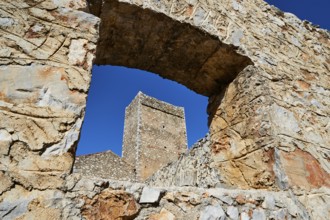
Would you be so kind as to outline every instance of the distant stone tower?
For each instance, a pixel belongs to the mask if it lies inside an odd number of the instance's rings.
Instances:
[[[135,167],[136,177],[135,177],[137,181],[143,181],[153,174],[156,171],[163,166],[172,161],[177,160],[179,155],[187,151],[187,141],[185,119],[183,107],[177,107],[146,95],[141,92],[139,92],[127,108],[126,106],[122,156],[124,160]]]

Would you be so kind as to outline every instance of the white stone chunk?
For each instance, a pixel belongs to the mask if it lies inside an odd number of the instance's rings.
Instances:
[[[70,64],[74,65],[82,63],[84,60],[87,52],[85,48],[85,46],[88,41],[84,39],[79,39],[77,40],[72,40],[70,45],[68,57]]]
[[[273,196],[271,195],[266,195],[265,198],[264,202],[262,203],[262,207],[266,209],[274,210],[275,208],[275,200]]]
[[[256,209],[253,211],[252,217],[252,220],[266,220],[266,215],[264,210],[260,208]]]
[[[219,205],[215,205],[217,206],[208,206],[202,211],[200,216],[200,220],[222,220],[226,219],[226,215],[221,206]]]
[[[230,218],[230,219],[237,220],[238,220],[239,215],[238,208],[233,206],[229,206],[227,209],[227,213]]]
[[[154,189],[155,188],[144,187],[142,191],[142,194],[140,199],[140,203],[155,203],[159,200],[160,194],[161,193],[160,190]]]
[[[250,220],[250,218],[248,214],[249,213],[243,212],[242,211],[240,218],[240,220]]]
[[[229,205],[232,205],[233,203],[233,199],[229,196],[221,196],[220,198],[221,200]]]
[[[7,18],[5,17],[3,18],[4,17],[0,18],[0,26],[3,27],[8,27],[14,25],[15,21],[11,18]]]

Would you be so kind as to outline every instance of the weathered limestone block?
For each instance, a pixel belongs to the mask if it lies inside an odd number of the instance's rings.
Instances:
[[[87,92],[89,85],[91,68],[96,46],[99,19],[85,13],[62,7],[61,2],[57,1],[14,1],[1,1],[0,15],[1,19],[0,41],[1,55],[0,79],[1,159],[0,168],[15,180],[28,188],[59,188],[62,183],[61,176],[69,174],[71,170],[75,148],[78,139],[85,108]]]
[[[94,220],[103,219],[134,219],[134,217],[138,212],[139,208],[139,204],[135,200],[133,196],[124,191],[116,190],[105,190],[92,199],[86,199],[84,206],[82,208],[82,214],[84,218],[88,219],[96,219]]]
[[[212,143],[212,156],[215,163],[214,165],[219,167],[222,180],[229,185],[238,186],[244,188],[266,188],[275,186],[275,175],[273,170],[274,160],[274,153],[273,144],[276,138],[272,136],[271,125],[268,111],[271,104],[271,99],[268,95],[269,91],[267,88],[268,79],[262,77],[263,70],[253,67],[248,67],[238,75],[238,76],[227,88],[220,103],[219,98],[213,97],[214,101],[210,104],[219,106],[215,111],[213,119],[210,123],[210,131]]]
[[[161,193],[162,192],[157,189],[152,188],[148,187],[144,187],[142,191],[141,196],[139,203],[157,203],[160,198]]]
[[[96,46],[99,19],[91,15],[75,10],[87,6],[85,1],[40,1],[36,0],[28,1],[14,1],[1,0],[0,5],[0,139],[0,153],[1,219],[31,219],[37,216],[41,219],[61,219],[65,204],[57,204],[57,200],[65,200],[63,191],[64,179],[71,171],[74,159],[75,148],[78,140],[85,109],[87,93],[90,81],[90,73]],[[62,7],[68,5],[74,9]]]
[[[261,70],[250,67],[245,69],[227,88],[220,103],[215,99],[211,105],[219,103],[210,126],[211,138],[213,142],[212,150],[214,159],[218,164],[222,178],[228,184],[246,188],[259,188],[278,187],[285,190],[290,186],[300,187],[304,189],[318,188],[322,186],[329,186],[330,177],[328,167],[327,144],[329,140],[328,136],[324,135],[324,122],[319,124],[319,132],[307,138],[305,134],[314,129],[308,127],[308,120],[301,121],[294,110],[293,112],[288,105],[276,104],[284,101],[277,101],[276,90],[272,89],[273,81],[263,77],[265,73]],[[316,121],[318,116],[314,115]],[[317,126],[314,122],[312,126]]]
[[[19,219],[34,219],[37,217],[41,219],[61,219],[62,212],[65,207],[66,203],[64,197],[64,193],[59,190],[48,190],[40,191],[36,190],[30,191],[23,188],[22,186],[17,185],[9,191],[3,194],[2,200],[0,206],[0,218],[4,220]]]

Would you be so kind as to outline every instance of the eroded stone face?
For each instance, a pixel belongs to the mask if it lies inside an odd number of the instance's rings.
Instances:
[[[0,66],[0,169],[2,177],[0,181],[1,189],[1,204],[14,204],[12,208],[8,205],[6,209],[2,208],[3,214],[0,218],[12,219],[23,215],[22,219],[28,219],[39,214],[39,218],[49,218],[56,219],[60,218],[61,210],[54,210],[39,198],[39,191],[58,190],[63,198],[63,192],[57,189],[63,189],[64,179],[71,171],[73,163],[76,144],[78,140],[85,109],[87,93],[90,81],[90,72],[96,46],[99,19],[84,12],[62,7],[68,5],[76,9],[86,5],[84,1],[36,1],[12,1],[1,1],[0,20]],[[9,194],[14,193],[18,186],[25,192],[19,197],[12,197],[12,202],[6,203]],[[52,194],[44,197],[54,198]]]
[[[279,152],[279,157],[284,171],[287,175],[289,185],[299,186],[304,189],[309,190],[313,188],[319,188],[323,186],[326,187],[330,187],[330,176],[320,165],[317,159],[316,159],[310,154],[306,152],[296,148],[293,152],[287,152],[283,151]]]
[[[244,70],[227,88],[215,111],[213,119],[210,123],[210,131],[213,142],[212,150],[214,159],[218,165],[224,181],[231,185],[237,185],[243,188],[249,187],[258,188],[278,187],[285,190],[290,186],[300,187],[305,189],[318,188],[328,182],[328,152],[327,145],[329,139],[324,128],[328,122],[328,118],[317,114],[307,104],[302,107],[301,103],[308,102],[308,99],[299,99],[295,102],[290,97],[291,106],[286,98],[279,98],[277,93],[282,94],[280,89],[273,90],[274,86],[272,81],[262,76],[264,73],[261,69],[251,67]],[[218,101],[214,97],[210,105],[216,105]],[[321,118],[325,118],[325,122],[320,122]],[[310,118],[305,121],[300,118]],[[315,170],[309,173],[308,169]],[[274,95],[268,95],[274,91]],[[295,94],[294,90],[290,96]],[[315,133],[316,129],[320,132]],[[311,161],[306,163],[302,161]],[[289,95],[288,91],[284,92]],[[320,107],[319,111],[323,111]]]
[[[64,68],[59,68],[42,65],[34,65],[26,67],[15,65],[17,66],[0,67],[1,75],[0,92],[2,96],[1,114],[9,119],[4,121],[3,127],[11,131],[11,138],[28,144],[29,149],[33,151],[45,151],[47,147],[59,143],[66,133],[75,127],[74,124],[83,112],[86,98],[86,94],[73,91],[69,88],[66,77],[67,73]],[[26,129],[21,128],[27,125]],[[64,153],[68,149],[63,149]],[[65,147],[70,148],[70,146]]]
[[[17,185],[10,190],[10,192],[3,193],[3,198],[0,205],[0,218],[5,220],[14,219],[33,219],[37,217],[45,219],[60,219],[65,205],[69,201],[65,201],[63,192],[58,190],[49,190],[39,191],[35,190],[31,191],[25,189],[21,186]]]

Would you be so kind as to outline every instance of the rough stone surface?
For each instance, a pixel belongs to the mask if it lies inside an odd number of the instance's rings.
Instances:
[[[164,209],[161,209],[160,213],[159,213],[152,215],[149,216],[149,220],[175,220],[175,218],[174,214],[163,208]]]
[[[93,219],[96,215],[100,218],[152,219],[166,215],[173,219],[199,219],[204,211],[220,207],[228,219],[230,212],[234,217],[237,207],[239,219],[329,219],[330,199],[329,185],[330,127],[330,37],[328,32],[299,19],[292,14],[283,12],[260,0],[241,1],[235,0],[182,0],[178,1],[104,0],[27,0],[0,0],[0,219]],[[75,150],[84,116],[93,60],[96,54],[96,59],[94,63],[120,65],[148,70],[166,78],[172,79],[209,98],[208,106],[210,133],[210,142],[204,146],[210,152],[203,154],[199,147],[190,151],[205,157],[207,168],[202,168],[218,175],[214,179],[222,185],[205,184],[200,181],[201,174],[187,173],[195,160],[200,167],[199,160],[188,153],[182,157],[183,163],[176,162],[188,179],[165,182],[158,205],[138,204],[144,184],[112,181],[94,178],[83,178],[76,174],[71,174]],[[165,176],[175,169],[169,165],[164,171]],[[214,182],[212,177],[205,182]]]
[[[159,192],[162,192],[158,200],[158,205],[151,205],[147,203],[138,203],[144,192],[147,186],[140,183],[124,182],[102,179],[89,179],[76,174],[72,180],[71,178],[69,185],[74,181],[76,186],[67,189],[66,198],[70,198],[71,202],[66,204],[71,208],[71,215],[77,210],[83,210],[82,213],[76,213],[75,217],[82,215],[87,219],[114,219],[119,216],[129,219],[198,219],[306,219],[327,219],[327,216],[320,215],[320,212],[325,212],[328,200],[325,196],[323,199],[313,199],[311,206],[319,206],[320,210],[307,211],[300,201],[306,196],[301,192],[297,191],[293,193],[289,191],[282,191],[274,192],[263,190],[247,190],[216,188],[180,187],[165,187],[153,188]],[[311,194],[316,195],[329,195],[329,188],[321,188]],[[268,208],[262,206],[269,198],[273,198],[275,206]],[[220,199],[223,197],[228,197],[234,202],[230,205]]]
[[[124,181],[135,181],[135,176],[134,167],[121,158],[110,150],[99,153],[77,156],[74,165],[73,173],[80,173],[85,176],[92,177],[98,177],[108,179],[114,179]]]
[[[213,187],[217,187],[221,186],[221,181],[220,176],[217,169],[212,168],[213,161],[211,156],[210,139],[208,135],[205,138],[195,143],[189,151],[182,155],[180,157],[177,161],[171,163],[159,170],[146,181],[150,185],[162,187],[179,186],[195,186],[208,188]]]
[[[234,220],[238,220],[239,215],[238,208],[233,206],[228,206],[227,210],[227,214],[229,218]]]
[[[87,219],[93,219],[97,220],[100,219],[132,219],[137,213],[139,209],[139,206],[132,195],[124,191],[120,190],[107,190],[107,189],[102,191],[102,192],[91,199],[86,199],[83,207],[82,208],[82,216]]]
[[[54,189],[59,188],[63,185],[64,177],[70,173],[74,157],[75,147],[77,143],[85,109],[87,91],[89,87],[92,62],[95,52],[98,30],[99,19],[91,15],[68,8],[63,8],[54,1],[17,1],[13,2],[4,0],[0,2],[1,7],[0,14],[1,19],[0,40],[0,114],[1,122],[0,129],[1,145],[0,156],[0,170],[6,173],[6,178],[0,180],[0,185],[5,186],[9,180],[28,189]],[[74,53],[71,43],[77,40],[85,43],[80,50],[84,57],[80,56],[79,63],[73,62],[67,57]]]
[[[221,206],[219,205],[215,205],[217,206],[208,206],[202,211],[200,216],[200,220],[223,220],[227,217],[226,216]]]

